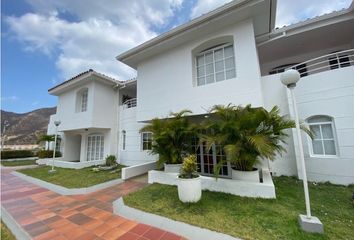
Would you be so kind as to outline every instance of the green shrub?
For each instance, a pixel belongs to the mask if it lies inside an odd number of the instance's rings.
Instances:
[[[106,160],[106,166],[111,166],[116,165],[116,156],[112,155],[108,155],[110,156],[107,156],[105,160]]]
[[[37,156],[38,154],[38,158],[52,158],[53,156],[53,150],[42,150],[38,151]],[[57,151],[56,150],[55,157],[60,157],[62,156],[61,152]]]
[[[30,150],[7,150],[5,151],[1,151],[1,159],[6,159],[21,158],[32,157],[36,155]]]
[[[196,155],[188,155],[188,156],[183,158],[183,163],[181,168],[179,177],[181,178],[185,178],[189,179],[198,177],[199,176],[197,173],[197,160]]]

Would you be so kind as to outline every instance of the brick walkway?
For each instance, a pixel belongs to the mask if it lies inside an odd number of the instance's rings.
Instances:
[[[11,174],[9,170],[2,170],[1,182],[1,195],[2,205],[25,231],[34,239],[66,240],[83,239],[83,240],[98,239],[145,240],[180,240],[185,239],[176,235],[157,228],[135,222],[113,214],[112,211],[112,202],[121,196],[134,191],[144,186],[145,183],[134,181],[129,181],[91,194],[71,196],[63,196],[46,189],[27,182]]]

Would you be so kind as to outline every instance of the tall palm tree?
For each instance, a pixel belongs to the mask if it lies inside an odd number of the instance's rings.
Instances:
[[[159,159],[158,164],[160,165],[164,163],[173,164],[177,164],[182,163],[183,159],[183,155],[189,152],[190,148],[189,142],[194,135],[194,129],[193,125],[189,121],[186,116],[192,111],[187,110],[183,110],[177,113],[171,113],[168,119],[161,119],[157,118],[153,119],[150,123],[141,129],[140,132],[152,132],[152,136],[153,141],[152,146],[152,153],[159,155]]]
[[[200,140],[206,142],[208,149],[214,144],[222,146],[225,152],[227,161],[231,163],[232,167],[238,170],[245,171],[251,171],[260,158],[265,158],[274,160],[277,153],[283,153],[285,150],[281,143],[285,143],[285,140],[288,135],[286,130],[295,127],[295,122],[280,115],[279,107],[275,106],[269,112],[263,108],[253,108],[249,105],[243,107],[230,104],[226,106],[217,105],[212,108],[211,112],[213,116],[206,124],[206,128],[211,130],[209,134],[201,135]],[[216,170],[223,164],[221,162]]]

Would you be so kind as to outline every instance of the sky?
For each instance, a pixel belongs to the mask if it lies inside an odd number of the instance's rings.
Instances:
[[[38,108],[56,106],[57,98],[48,94],[47,90],[55,85],[91,68],[95,70],[120,80],[125,80],[135,76],[137,72],[114,59],[121,53],[156,36],[220,6],[231,0],[100,0],[1,0],[1,109],[8,111],[20,113],[28,112]],[[350,5],[351,0],[278,0],[276,23],[277,28],[320,15],[345,8]]]

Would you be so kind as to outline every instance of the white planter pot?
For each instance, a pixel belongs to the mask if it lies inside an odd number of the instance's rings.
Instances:
[[[164,164],[164,172],[171,173],[179,173],[182,166],[182,164]]]
[[[178,176],[178,194],[180,201],[185,202],[183,203],[190,202],[198,202],[201,198],[201,177],[199,176],[200,177],[190,179],[186,179],[180,178]]]
[[[252,171],[241,171],[232,169],[232,179],[244,181],[253,182],[260,182],[259,171],[259,169],[256,169]]]

